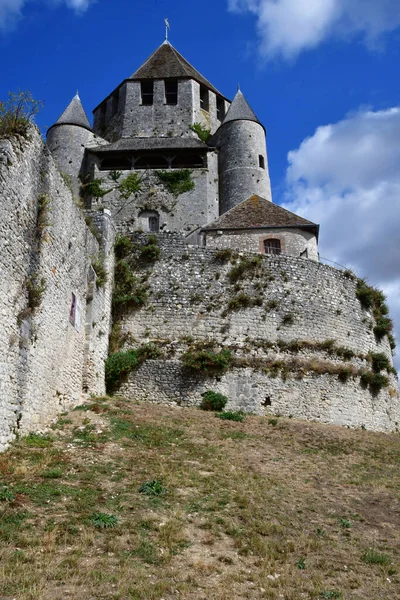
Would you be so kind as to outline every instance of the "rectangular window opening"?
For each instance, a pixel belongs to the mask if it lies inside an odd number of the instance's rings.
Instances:
[[[200,86],[200,108],[208,112],[209,110],[209,91],[205,86],[201,85]]]
[[[217,96],[217,119],[221,122],[222,122],[225,116],[225,103],[223,99],[223,98]]]
[[[151,81],[142,81],[140,85],[141,85],[141,104],[144,105],[153,105],[154,91],[154,83],[151,79]]]
[[[165,89],[165,100],[167,105],[176,105],[178,101],[178,81],[176,80],[166,80],[164,81]]]
[[[111,101],[111,117],[115,115],[118,111],[119,99],[119,90],[117,90],[113,95]]]
[[[263,156],[261,155],[259,155],[259,166],[260,168],[265,169],[265,160]]]

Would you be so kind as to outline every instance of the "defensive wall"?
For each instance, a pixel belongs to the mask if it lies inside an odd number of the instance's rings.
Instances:
[[[97,239],[87,225],[82,211],[77,205],[70,190],[55,165],[37,130],[32,128],[29,140],[18,136],[0,142],[0,411],[0,450],[19,432],[24,433],[45,427],[61,410],[80,402],[82,389],[95,394],[104,393],[104,361],[107,355],[110,313],[112,276],[100,287],[98,276],[100,266],[111,273],[114,259],[111,251],[114,237],[113,227],[107,214],[99,215]]]
[[[219,391],[229,397],[228,409],[251,411],[258,414],[271,413],[386,431],[397,429],[400,422],[400,409],[395,374],[388,373],[389,386],[377,391],[362,383],[359,375],[371,369],[368,353],[384,353],[392,366],[391,351],[387,336],[378,342],[373,332],[374,322],[372,312],[363,308],[356,294],[357,282],[353,276],[314,261],[286,256],[257,256],[247,253],[225,255],[219,251],[186,245],[178,234],[162,234],[158,239],[161,250],[159,259],[148,265],[138,264],[137,275],[148,290],[148,304],[124,314],[117,324],[126,347],[152,343],[161,350],[163,356],[144,362],[120,387],[119,393],[133,399],[184,404],[200,404],[202,393],[207,390]],[[184,366],[184,354],[206,349],[217,353],[222,349],[230,350],[233,359],[229,368],[219,373],[201,374]],[[148,236],[136,235],[133,239],[139,248]]]

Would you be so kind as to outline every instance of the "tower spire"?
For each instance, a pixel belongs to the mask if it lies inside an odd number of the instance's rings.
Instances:
[[[168,40],[169,34],[170,26],[168,18],[165,18],[166,33],[165,42],[169,42],[169,38]]]

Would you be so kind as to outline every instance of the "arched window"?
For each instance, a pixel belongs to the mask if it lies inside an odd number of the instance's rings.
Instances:
[[[281,243],[279,239],[267,239],[265,240],[264,241],[264,250],[265,254],[272,255],[277,255],[281,254]]]

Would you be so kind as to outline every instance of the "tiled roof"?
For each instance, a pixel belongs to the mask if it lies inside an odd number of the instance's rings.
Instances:
[[[194,68],[169,42],[164,42],[143,64],[130,78],[134,80],[149,79],[184,78],[190,78],[195,80],[204,85],[218,95],[222,95],[217,89]]]
[[[68,106],[56,122],[55,125],[70,124],[84,127],[85,128],[91,130],[91,126],[88,119],[81,102],[78,92]]]
[[[230,106],[224,119],[222,124],[232,121],[239,120],[247,120],[254,121],[262,125],[251,108],[240,89],[239,89],[236,94]]]
[[[186,138],[181,137],[177,138],[163,137],[137,137],[135,138],[123,138],[114,143],[89,148],[90,151],[96,153],[101,153],[117,151],[128,151],[161,150],[174,149],[207,150],[213,149],[198,139],[190,137]]]
[[[274,227],[306,227],[318,231],[318,225],[291,212],[257,195],[254,195],[249,198],[225,213],[214,222],[204,227],[203,230],[220,230]]]

